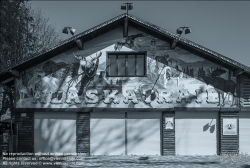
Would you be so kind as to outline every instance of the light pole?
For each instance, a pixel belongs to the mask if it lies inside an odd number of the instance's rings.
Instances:
[[[174,49],[177,43],[180,39],[181,36],[184,31],[186,35],[187,34],[191,33],[191,28],[186,26],[182,27],[179,27],[176,31],[177,34],[179,34],[178,38],[176,40],[175,38],[171,46],[171,49]]]

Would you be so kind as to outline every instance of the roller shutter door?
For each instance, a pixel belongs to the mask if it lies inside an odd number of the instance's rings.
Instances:
[[[161,113],[159,112],[129,112],[127,115],[127,154],[130,155],[160,155],[161,150],[160,149],[160,129]]]
[[[176,112],[175,126],[176,126],[175,130],[176,136],[176,154],[181,155],[213,155],[217,154],[217,127],[218,113],[216,112]]]
[[[239,142],[240,152],[245,152],[243,153],[248,152],[246,153],[250,154],[250,139],[249,141],[250,133],[250,112],[240,112],[239,125]]]
[[[76,113],[65,113],[39,112],[35,112],[34,119],[34,151],[35,153],[39,152],[46,153],[48,152],[53,153],[75,153],[76,151]]]
[[[114,113],[100,112],[91,113],[90,126],[90,154],[93,155],[144,155],[160,155],[160,127],[161,113],[129,112],[127,114],[127,119],[125,119],[125,113],[119,112]]]
[[[90,154],[93,155],[125,155],[125,113],[119,113],[97,112],[93,112],[95,113],[91,113],[90,124]]]

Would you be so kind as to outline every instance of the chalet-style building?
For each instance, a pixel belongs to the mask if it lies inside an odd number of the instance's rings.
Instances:
[[[131,15],[123,14],[116,17],[60,43],[60,44],[0,73],[1,88],[0,105],[2,122],[12,122],[13,132],[7,129],[1,132],[1,144],[7,144],[6,137],[13,145],[1,146],[1,151],[56,153],[84,153],[94,155],[219,155],[223,152],[250,152],[250,68],[208,49],[141,19]],[[173,43],[177,43],[175,47],[171,47]]]

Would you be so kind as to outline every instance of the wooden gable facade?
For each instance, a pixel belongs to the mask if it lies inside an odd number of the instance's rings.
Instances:
[[[239,151],[250,152],[247,146],[246,138],[248,134],[245,128],[250,128],[248,121],[250,121],[249,109],[250,95],[250,68],[199,45],[131,15],[123,14],[106,22],[66,40],[54,47],[1,73],[1,82],[7,85],[14,85],[12,91],[8,91],[11,99],[9,105],[1,109],[2,116],[12,111],[13,122],[19,123],[19,131],[18,150],[32,152],[72,152],[102,155],[106,154],[111,155],[141,155],[145,154],[150,155],[210,155]],[[2,95],[7,96],[6,89],[2,91]],[[77,39],[84,45],[76,44]],[[177,42],[176,47],[170,47]],[[240,127],[241,119],[243,123]]]

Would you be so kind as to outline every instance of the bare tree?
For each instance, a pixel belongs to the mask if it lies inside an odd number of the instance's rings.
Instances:
[[[8,69],[18,64],[19,63],[35,56],[41,52],[55,45],[61,41],[61,38],[59,32],[57,32],[55,28],[48,23],[49,19],[48,18],[44,18],[41,10],[33,10],[29,2],[25,0],[20,1],[7,0],[3,1],[0,1],[0,42],[0,72]]]
[[[18,55],[21,47],[20,44],[24,42],[26,37],[24,36],[25,28],[25,24],[28,20],[28,13],[24,6],[25,1],[15,1],[7,0],[5,1],[0,1],[0,13],[1,11],[0,18],[0,41],[1,41],[0,45],[0,49],[1,61],[0,60],[1,65],[1,69],[2,69],[9,66],[14,62],[16,62],[20,59]]]
[[[57,44],[62,40],[60,34],[53,26],[48,23],[49,22],[49,18],[45,18],[44,19],[43,14],[41,9],[37,10],[33,10],[29,5],[28,7],[30,12],[29,15],[33,17],[34,20],[33,21],[32,26],[30,30],[30,33],[34,36],[33,40],[31,44],[33,49],[32,52],[32,54],[38,54],[38,53],[47,49]]]

